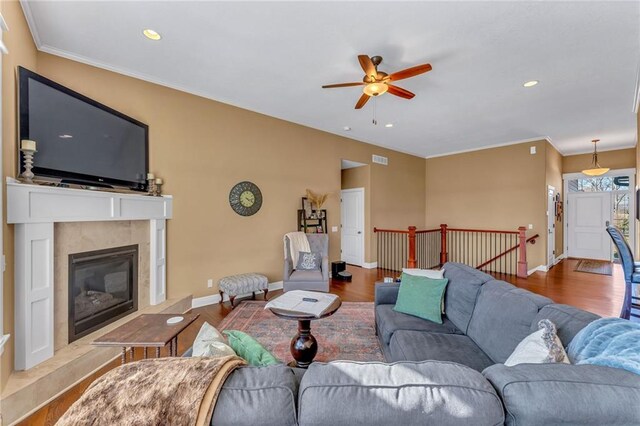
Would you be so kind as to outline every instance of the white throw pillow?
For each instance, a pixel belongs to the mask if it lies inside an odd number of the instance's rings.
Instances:
[[[192,356],[197,357],[221,357],[231,355],[236,355],[235,351],[230,346],[225,343],[225,338],[216,328],[205,322],[199,331],[193,343],[193,351]]]
[[[419,269],[417,268],[403,268],[402,272],[414,276],[421,276],[430,278],[435,279],[440,279],[444,278],[444,270]]]
[[[550,320],[545,319],[538,322],[539,330],[531,334],[521,341],[503,365],[510,366],[526,363],[542,364],[543,363],[564,363],[571,364],[563,347],[562,343],[556,333],[556,327]]]

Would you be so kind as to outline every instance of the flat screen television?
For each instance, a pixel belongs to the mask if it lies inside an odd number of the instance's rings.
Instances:
[[[54,178],[66,183],[107,187],[124,187],[144,192],[147,187],[146,178],[148,170],[148,126],[109,107],[24,68],[19,67],[20,140],[29,139],[37,141],[37,151],[34,156],[33,174],[37,177]],[[20,170],[23,170],[22,156],[20,156]]]

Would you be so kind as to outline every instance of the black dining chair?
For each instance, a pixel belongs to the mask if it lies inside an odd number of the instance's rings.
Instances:
[[[635,262],[633,254],[629,245],[625,238],[619,229],[609,225],[606,229],[613,241],[616,247],[623,267],[625,282],[625,293],[623,305],[620,315],[621,318],[628,319],[632,316],[640,318],[640,316],[632,311],[635,309],[640,309],[640,297],[633,295],[634,285],[640,284],[640,262]]]

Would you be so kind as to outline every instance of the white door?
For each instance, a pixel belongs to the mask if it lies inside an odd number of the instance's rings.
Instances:
[[[610,238],[606,232],[606,226],[611,222],[611,194],[607,192],[597,193],[578,193],[570,194],[568,198],[569,206],[568,205],[569,214],[567,230],[568,234],[568,253],[570,257],[605,260],[611,260],[612,251]]]
[[[547,265],[550,269],[555,263],[555,242],[556,238],[555,229],[555,199],[556,191],[554,187],[549,186],[547,198],[548,198],[548,207],[547,211],[548,225],[547,237],[548,235],[547,244]]]
[[[351,265],[363,266],[364,260],[364,188],[358,188],[354,189],[341,190],[341,260]]]

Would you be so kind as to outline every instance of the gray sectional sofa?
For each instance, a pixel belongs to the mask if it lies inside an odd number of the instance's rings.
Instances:
[[[215,426],[236,425],[426,425],[553,425],[557,424],[604,425],[640,425],[640,376],[620,369],[587,365],[547,364],[523,364],[507,368],[503,363],[522,339],[535,330],[540,319],[549,319],[557,325],[559,337],[566,347],[579,330],[599,316],[565,305],[555,304],[549,299],[518,288],[461,264],[449,263],[444,266],[447,285],[443,325],[393,311],[398,291],[398,284],[376,284],[375,307],[377,333],[387,363],[339,361],[328,363],[314,363],[305,371],[280,365],[263,368],[246,367],[234,371],[221,390],[212,421]]]

